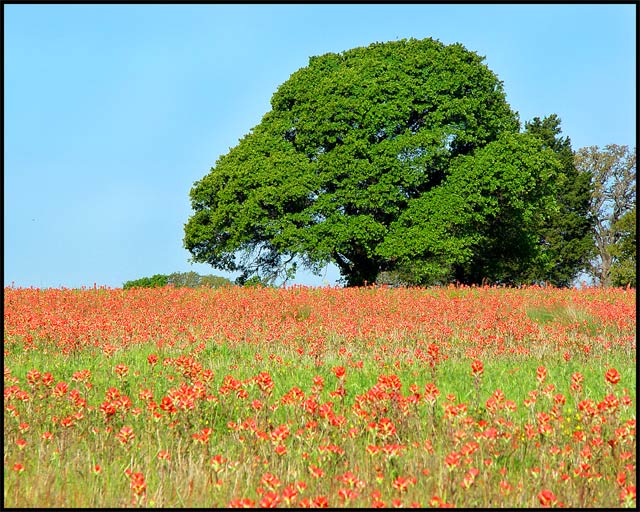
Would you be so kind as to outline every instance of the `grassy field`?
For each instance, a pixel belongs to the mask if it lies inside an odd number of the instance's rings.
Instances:
[[[464,287],[421,289],[291,287],[284,289],[230,287],[217,289],[4,289],[4,507],[541,507],[636,507],[636,290]]]

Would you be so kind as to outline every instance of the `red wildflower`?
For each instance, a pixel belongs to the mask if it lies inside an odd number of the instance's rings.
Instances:
[[[453,453],[448,454],[445,459],[445,464],[451,469],[456,466],[457,466],[461,458],[461,457],[460,453],[456,452],[451,452]]]
[[[439,396],[440,392],[434,383],[427,383],[425,386],[425,390],[424,399],[428,402],[432,404],[434,403],[438,396]]]
[[[238,499],[233,499],[229,502],[228,507],[231,508],[254,508],[255,502],[255,501],[249,498],[240,498]]]
[[[471,363],[472,375],[475,376],[479,376],[483,374],[484,368],[482,361],[476,359]]]
[[[572,382],[570,387],[572,391],[580,392],[582,389],[582,382],[584,378],[582,374],[578,372],[576,372],[572,374]]]
[[[143,473],[136,472],[130,474],[130,487],[134,494],[139,496],[145,492],[146,488],[146,484],[145,479]]]
[[[263,486],[264,485],[270,489],[273,490],[277,489],[281,484],[281,481],[274,475],[270,473],[265,473],[261,479],[260,482]]]
[[[337,367],[333,367],[332,370],[338,379],[339,379],[343,378],[345,374],[345,370],[344,366],[335,366]]]
[[[557,499],[555,495],[549,490],[544,489],[540,492],[537,497],[542,507],[550,507],[557,503]]]
[[[279,494],[273,491],[268,491],[263,497],[260,501],[259,504],[261,508],[275,508],[281,500]]]
[[[53,395],[57,397],[62,397],[67,393],[68,389],[68,384],[65,382],[61,381],[56,384],[56,385],[53,391],[52,392]]]
[[[389,457],[400,456],[402,451],[405,447],[406,446],[395,443],[391,443],[393,444],[387,444],[382,447],[382,451]]]
[[[338,495],[341,500],[342,501],[347,503],[354,499],[358,496],[358,494],[355,490],[351,489],[340,488],[338,491]]]
[[[60,420],[60,425],[65,428],[69,428],[74,425],[74,421],[73,417],[69,416],[66,417]]]
[[[274,383],[269,373],[265,372],[261,372],[261,373],[254,378],[254,379],[258,386],[260,390],[266,394],[269,394],[273,391]]]
[[[26,375],[29,385],[34,386],[39,381],[41,377],[41,373],[37,370],[34,369],[27,372],[27,375]]]
[[[393,487],[401,492],[403,492],[407,490],[410,484],[414,484],[416,480],[415,478],[407,478],[400,476],[399,476],[393,481],[392,486]]]
[[[296,486],[291,484],[286,487],[282,490],[282,495],[285,501],[288,505],[295,503],[299,492]]]
[[[42,375],[42,383],[46,386],[48,387],[52,385],[54,381],[52,374],[49,372],[47,372]]]
[[[326,496],[318,496],[313,499],[313,505],[317,508],[328,508],[328,500]]]
[[[121,395],[118,389],[113,387],[109,387],[105,393],[105,396],[106,400],[110,401],[114,401],[120,398]]]
[[[308,468],[311,474],[314,478],[319,478],[323,476],[324,475],[324,471],[319,467],[314,465],[315,464],[310,464]]]
[[[285,440],[290,434],[290,430],[286,424],[282,424],[275,428],[271,433],[271,441],[277,444]]]
[[[396,428],[392,421],[388,418],[382,418],[377,424],[376,426],[378,434],[382,439],[392,436],[396,434]]]
[[[605,378],[607,382],[613,385],[617,384],[620,380],[621,377],[619,373],[615,368],[610,368],[605,374]]]
[[[636,485],[629,485],[620,491],[619,495],[620,503],[624,505],[629,505],[630,507],[635,506],[636,498]]]
[[[192,438],[197,442],[199,442],[203,444],[207,444],[209,440],[209,438],[213,431],[213,429],[209,428],[204,428],[198,433],[192,435]]]
[[[166,396],[164,397],[163,397],[161,401],[160,408],[164,411],[169,413],[173,413],[177,412],[177,410],[173,403],[172,399],[170,397]]]
[[[123,445],[126,444],[135,437],[135,436],[134,432],[132,428],[127,426],[123,426],[120,431],[116,436],[118,439]]]

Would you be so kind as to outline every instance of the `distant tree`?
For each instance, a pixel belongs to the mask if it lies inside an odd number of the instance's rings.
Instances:
[[[477,55],[460,44],[446,45],[432,39],[386,42],[310,58],[307,66],[296,71],[272,96],[270,111],[190,190],[193,213],[185,225],[184,244],[195,262],[207,263],[218,269],[241,272],[241,283],[255,276],[268,282],[287,277],[298,262],[316,274],[330,262],[337,264],[345,285],[358,285],[375,282],[380,272],[401,270],[420,283],[458,279],[465,282],[514,279],[539,255],[539,246],[532,230],[546,209],[552,206],[558,161],[553,151],[528,134],[521,134],[517,114],[508,107],[502,84]]]
[[[273,279],[265,278],[255,275],[250,277],[241,276],[235,280],[235,283],[240,286],[249,287],[273,287]]]
[[[589,274],[602,286],[607,287],[612,285],[612,269],[614,262],[615,248],[624,237],[624,232],[620,230],[620,220],[635,207],[636,177],[636,149],[630,150],[628,146],[609,144],[602,150],[595,146],[581,148],[575,155],[576,168],[590,176],[593,187],[590,212],[594,220],[593,236],[596,254],[590,263]]]
[[[177,288],[186,287],[190,288],[203,287],[216,288],[216,287],[232,285],[233,283],[228,279],[220,276],[212,275],[202,276],[192,271],[190,272],[176,272],[169,275],[157,274],[151,277],[145,277],[132,281],[128,281],[123,285],[123,289],[138,287],[157,287],[170,285]]]
[[[200,281],[199,286],[204,287],[215,288],[228,286],[232,286],[233,282],[230,280],[221,276],[213,275],[205,275],[200,277]]]
[[[557,115],[553,114],[542,119],[536,117],[530,122],[525,123],[525,131],[541,139],[545,148],[553,150],[560,162],[556,193],[557,211],[550,210],[547,216],[541,219],[539,234],[542,249],[538,261],[525,273],[530,281],[545,281],[555,286],[566,287],[572,284],[580,272],[586,270],[593,255],[593,240],[592,235],[593,223],[590,212],[592,189],[590,177],[588,173],[578,171],[575,166],[574,155],[569,137],[561,137],[560,120]]]
[[[201,276],[197,273],[192,271],[190,272],[175,272],[167,276],[168,284],[172,285],[176,287],[184,287],[195,288],[199,286],[201,281]]]
[[[147,288],[162,287],[168,284],[167,276],[160,274],[156,274],[150,277],[144,277],[136,280],[128,281],[123,284],[123,289],[138,288]]]
[[[610,248],[613,259],[611,269],[611,275],[612,285],[617,286],[627,286],[636,287],[637,249],[636,226],[636,206],[634,208],[623,215],[613,228],[619,235],[618,240],[614,246]]]

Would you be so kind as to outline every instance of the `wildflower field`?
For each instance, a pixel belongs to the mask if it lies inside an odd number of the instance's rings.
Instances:
[[[148,289],[4,289],[4,507],[636,507],[636,290],[472,287],[414,288],[295,288],[232,287],[213,289],[164,288]]]

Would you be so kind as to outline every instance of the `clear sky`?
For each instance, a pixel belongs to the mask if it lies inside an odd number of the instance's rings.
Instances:
[[[237,277],[206,265],[189,263],[190,254],[182,247],[183,227],[192,212],[188,194],[192,186],[270,110],[270,98],[277,88],[314,56],[397,39],[431,37],[447,44],[458,43],[486,58],[485,63],[503,81],[507,100],[523,122],[555,113],[561,118],[563,135],[570,137],[574,149],[613,143],[633,147],[636,142],[636,6],[631,4],[545,4],[505,5],[407,4],[245,5],[241,4],[71,5],[14,5],[4,5],[4,285],[22,287],[120,287],[126,281],[159,273],[189,272]],[[338,270],[332,265],[319,278],[300,270],[294,283],[308,285],[336,284]]]

